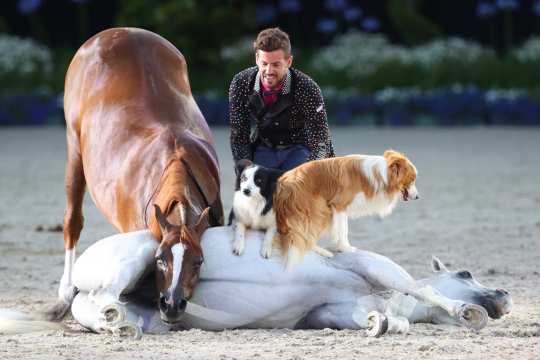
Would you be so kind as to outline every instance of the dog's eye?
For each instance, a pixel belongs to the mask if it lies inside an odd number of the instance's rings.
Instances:
[[[255,181],[256,184],[260,185],[262,183],[262,179],[258,178],[256,178]]]
[[[468,271],[464,270],[465,271],[459,271],[457,274],[458,277],[464,279],[468,279],[472,278],[472,274]]]

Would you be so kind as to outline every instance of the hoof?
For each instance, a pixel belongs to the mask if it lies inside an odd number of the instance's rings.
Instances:
[[[124,307],[118,304],[113,304],[106,305],[101,311],[105,321],[108,326],[117,326],[115,325],[122,322],[125,320],[126,314]]]
[[[388,320],[386,316],[376,311],[373,311],[367,314],[367,319],[368,323],[366,332],[368,336],[373,337],[379,337],[387,332],[388,328]]]
[[[109,328],[113,335],[123,338],[127,338],[136,340],[141,339],[143,333],[141,328],[135,324],[127,322],[121,322],[112,327]]]
[[[478,305],[474,304],[465,304],[458,310],[458,320],[460,324],[466,327],[477,331],[482,329],[487,325],[488,317],[487,311],[482,307]]]

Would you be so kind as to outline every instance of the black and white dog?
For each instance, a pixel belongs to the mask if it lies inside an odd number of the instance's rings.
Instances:
[[[234,222],[235,228],[235,238],[233,244],[233,253],[240,256],[244,252],[245,246],[245,232],[247,228],[262,230],[266,231],[263,243],[261,249],[261,257],[268,258],[271,256],[272,250],[273,239],[277,232],[275,215],[273,209],[273,196],[278,178],[283,174],[283,171],[264,167],[257,165],[246,159],[237,161],[235,169],[236,171],[236,182],[232,208],[229,219],[229,226]]]

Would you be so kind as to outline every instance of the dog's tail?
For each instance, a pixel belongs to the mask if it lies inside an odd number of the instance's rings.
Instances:
[[[8,309],[0,309],[0,334],[17,334],[41,331],[48,331],[69,330],[64,324],[44,320],[40,320],[39,315],[32,315]]]

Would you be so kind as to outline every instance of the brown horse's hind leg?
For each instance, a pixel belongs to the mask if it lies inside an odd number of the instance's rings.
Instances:
[[[65,309],[59,304],[59,309],[54,310],[57,314],[52,316],[63,317],[62,310],[67,311],[76,293],[76,290],[72,282],[72,275],[75,258],[76,245],[79,239],[84,220],[82,213],[82,206],[86,183],[84,175],[83,167],[78,138],[68,137],[68,153],[65,178],[67,202],[64,220],[65,267],[58,292],[61,302],[65,305]]]

